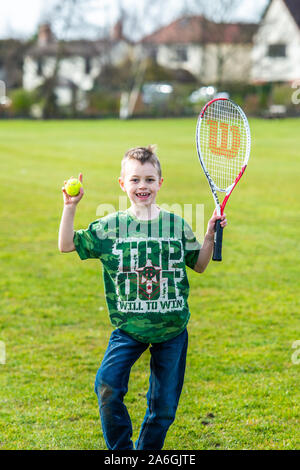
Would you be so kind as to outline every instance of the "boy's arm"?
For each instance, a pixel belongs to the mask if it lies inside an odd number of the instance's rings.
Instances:
[[[80,188],[80,192],[78,196],[70,197],[66,192],[65,187],[62,188],[64,203],[64,207],[59,230],[58,247],[60,252],[71,252],[75,250],[75,246],[73,242],[74,234],[74,219],[76,210],[76,206],[83,196],[84,192],[82,187]],[[82,183],[82,174],[80,174],[79,179]]]
[[[58,246],[60,252],[70,252],[75,250],[75,246],[73,242],[74,232],[74,219],[75,215],[76,207],[69,206],[65,206],[63,210],[59,231],[59,235]]]
[[[221,226],[224,228],[227,224],[226,215],[220,216],[216,216],[216,209],[208,223],[207,231],[201,248],[199,254],[197,261],[193,269],[199,273],[203,273],[210,261],[212,256],[214,245],[214,240],[215,226],[216,220],[221,219]]]

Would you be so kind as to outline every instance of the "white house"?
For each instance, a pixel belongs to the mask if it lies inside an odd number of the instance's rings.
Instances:
[[[300,2],[297,0],[271,0],[268,5],[265,11],[254,39],[254,44],[252,54],[252,70],[251,77],[253,81],[258,83],[265,82],[293,82],[300,79]]]
[[[269,82],[293,82],[300,79],[300,0],[270,0],[259,24],[235,23],[215,23],[202,16],[186,16],[178,19],[163,27],[134,44],[123,38],[121,20],[116,24],[110,37],[94,41],[80,40],[64,42],[56,40],[52,34],[49,25],[41,25],[36,44],[28,50],[24,58],[23,75],[23,87],[28,90],[32,90],[44,83],[53,76],[57,67],[55,91],[58,105],[76,105],[78,110],[83,109],[85,105],[85,93],[92,89],[104,64],[118,65],[125,62],[127,57],[139,57],[137,63],[143,63],[143,58],[153,57],[159,65],[170,69],[187,71],[203,84],[210,85],[217,85],[228,82],[260,83]]]
[[[24,58],[23,73],[23,87],[27,90],[34,90],[56,74],[55,92],[58,105],[71,105],[76,94],[76,104],[79,110],[85,106],[85,93],[93,88],[95,80],[100,75],[102,64],[108,61],[113,65],[120,63],[128,55],[128,51],[130,47],[129,43],[123,38],[121,26],[117,23],[112,32],[111,37],[107,39],[91,41],[85,40],[76,40],[65,42],[56,40],[51,31],[50,25],[46,24],[41,25],[39,29],[38,39],[35,45],[28,50]],[[55,71],[57,66],[57,74]]]
[[[168,25],[145,37],[140,41],[139,46],[144,52],[152,55],[159,65],[171,68],[181,68],[187,70],[203,82],[210,83],[233,81],[248,81],[251,73],[251,54],[253,43],[253,36],[257,29],[258,24],[232,23],[214,23],[201,16],[189,16],[180,18]]]

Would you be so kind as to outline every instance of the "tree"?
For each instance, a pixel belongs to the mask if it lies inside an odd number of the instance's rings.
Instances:
[[[45,75],[41,69],[43,76],[43,82],[39,89],[39,93],[42,100],[42,112],[43,118],[48,118],[56,115],[57,111],[55,88],[57,87],[59,79],[59,69],[61,61],[68,53],[68,41],[78,35],[86,36],[88,30],[100,34],[101,28],[89,23],[86,17],[86,11],[91,12],[95,6],[94,0],[59,0],[49,7],[45,9],[41,19],[46,34],[50,35],[53,29],[56,33],[56,38],[50,38],[50,52],[53,59],[52,68],[52,72]],[[72,93],[72,102],[71,106],[73,115],[76,114],[76,87],[70,76],[70,85]],[[37,49],[38,60],[42,60],[43,56],[39,57],[39,53]],[[45,54],[43,47],[40,54]],[[47,33],[47,24],[49,28]]]
[[[118,34],[119,38],[127,41],[133,45],[135,41],[139,40],[145,33],[145,23],[153,25],[155,24],[160,25],[163,17],[163,12],[166,7],[166,2],[161,2],[157,0],[145,0],[139,3],[128,2],[128,0],[117,0],[112,7],[117,13],[114,20],[118,28]],[[126,78],[123,83],[120,102],[120,119],[126,119],[132,115],[143,83],[151,54],[151,52],[139,47],[132,47],[132,51],[128,58],[124,62],[123,72],[126,71]],[[102,4],[107,4],[104,0]]]

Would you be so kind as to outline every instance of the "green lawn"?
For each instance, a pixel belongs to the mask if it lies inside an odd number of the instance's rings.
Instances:
[[[111,330],[105,303],[100,261],[95,260],[81,261],[76,253],[60,254],[57,247],[57,238],[62,208],[61,188],[63,180],[82,171],[85,194],[77,209],[75,228],[85,228],[96,217],[97,208],[101,203],[111,204],[118,209],[118,197],[123,194],[118,186],[120,159],[128,147],[157,143],[165,180],[158,199],[159,204],[205,204],[205,223],[213,210],[213,201],[198,161],[194,141],[196,119],[121,121],[114,120],[92,121],[0,121],[1,200],[0,275],[0,340],[6,344],[6,364],[0,364],[0,449],[105,449],[99,422],[96,396],[93,389],[95,375],[104,353]],[[164,449],[299,449],[299,364],[292,363],[293,341],[300,340],[299,251],[300,224],[299,205],[300,139],[299,120],[251,120],[253,144],[249,167],[227,206],[228,226],[224,232],[223,263],[210,263],[206,272],[200,276],[189,270],[190,290],[189,348],[185,383],[176,419],[167,436]],[[135,440],[145,412],[148,383],[149,355],[148,350],[133,367],[126,402],[132,418]]]

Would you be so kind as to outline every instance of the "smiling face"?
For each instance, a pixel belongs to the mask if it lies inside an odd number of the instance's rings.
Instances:
[[[153,164],[149,162],[141,163],[137,160],[133,159],[126,160],[123,170],[122,175],[119,179],[119,183],[123,191],[125,191],[133,205],[142,206],[150,206],[151,204],[155,204],[157,194],[163,181],[160,177],[156,168]]]

